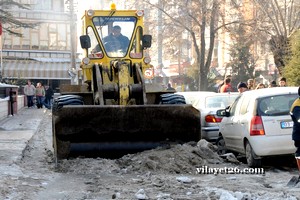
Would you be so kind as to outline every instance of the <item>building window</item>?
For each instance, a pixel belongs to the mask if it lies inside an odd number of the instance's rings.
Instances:
[[[52,50],[56,50],[57,48],[57,34],[55,33],[50,33],[49,36],[50,34],[49,41],[49,49]]]
[[[37,32],[32,32],[30,36],[31,46],[38,46],[39,44],[39,36]]]
[[[35,0],[35,3],[32,7],[33,10],[52,10],[52,0]]]

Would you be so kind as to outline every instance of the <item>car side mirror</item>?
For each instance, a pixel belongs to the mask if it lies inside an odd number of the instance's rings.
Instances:
[[[228,117],[229,116],[229,112],[227,111],[225,110],[227,109],[219,109],[221,110],[217,110],[216,115],[219,116],[224,117]]]
[[[152,36],[150,35],[143,35],[143,49],[150,48],[152,44]]]
[[[90,38],[88,35],[84,35],[80,36],[80,42],[81,46],[83,49],[87,49],[91,47],[91,43]]]

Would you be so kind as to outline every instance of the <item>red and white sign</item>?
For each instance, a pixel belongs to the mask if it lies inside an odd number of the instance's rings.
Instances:
[[[145,78],[150,79],[152,79],[154,76],[153,69],[149,69],[145,70],[144,74]]]

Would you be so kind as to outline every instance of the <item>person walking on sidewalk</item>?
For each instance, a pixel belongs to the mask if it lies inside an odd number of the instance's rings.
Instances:
[[[297,163],[299,171],[300,173],[300,86],[298,89],[298,93],[299,97],[294,101],[290,109],[290,114],[293,121],[293,127],[292,136],[292,140],[294,140],[294,144],[297,149],[296,148],[295,156]],[[300,175],[299,178],[300,180]]]
[[[49,109],[51,108],[52,104],[53,94],[54,94],[53,90],[49,85],[45,85],[45,102],[44,100],[45,104],[44,105]]]
[[[26,95],[27,99],[27,104],[28,108],[29,108],[33,107],[34,103],[33,102],[33,98],[35,95],[36,89],[34,85],[32,85],[30,79],[29,81],[28,79],[27,84],[24,88],[24,94]]]
[[[45,90],[41,82],[38,82],[36,88],[36,92],[37,106],[38,110],[40,108],[43,108],[43,105],[45,97]]]

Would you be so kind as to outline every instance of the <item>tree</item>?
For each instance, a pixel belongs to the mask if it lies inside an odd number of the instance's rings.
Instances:
[[[227,65],[232,68],[233,84],[237,84],[237,83],[242,81],[244,82],[249,79],[255,79],[254,72],[255,70],[256,60],[260,57],[256,54],[255,49],[256,46],[259,42],[259,37],[257,37],[255,33],[256,31],[253,25],[253,14],[247,12],[247,9],[251,8],[251,4],[244,2],[242,6],[237,3],[232,5],[233,9],[229,16],[231,18],[236,18],[237,22],[226,26],[225,29],[230,35],[231,44],[229,49],[230,61]]]
[[[208,79],[209,69],[211,64],[215,40],[216,35],[218,28],[218,17],[220,9],[220,4],[219,0],[207,0],[193,1],[195,0],[179,1],[161,0],[160,4],[154,4],[149,1],[146,1],[148,4],[162,11],[165,16],[167,16],[171,23],[169,23],[172,29],[169,33],[175,36],[174,40],[177,38],[176,35],[177,32],[182,33],[182,29],[188,32],[190,36],[193,46],[193,50],[196,55],[196,64],[198,67],[198,75],[199,79],[198,86],[198,90],[206,90],[208,85]],[[172,39],[169,38],[169,43],[172,43]]]
[[[36,24],[30,23],[26,23],[22,21],[18,20],[14,17],[12,12],[8,11],[10,10],[18,8],[21,9],[30,9],[29,5],[23,4],[21,4],[15,1],[11,0],[1,0],[0,3],[0,22],[2,25],[3,32],[4,31],[10,34],[12,34],[21,37],[23,35],[15,31],[14,30],[21,27],[26,28],[33,28],[37,25]]]
[[[234,42],[229,51],[230,53],[231,58],[231,62],[229,64],[232,68],[232,74],[234,77],[233,81],[235,81],[235,83],[242,81],[244,82],[250,78],[254,78],[254,73],[255,65],[254,61],[253,56],[251,53],[251,47],[253,44],[253,42],[245,30],[245,28],[242,24],[239,24],[235,25],[236,29],[236,30],[230,32],[232,32],[236,33],[234,38],[232,38]]]
[[[258,9],[257,15],[254,20],[258,30],[269,36],[269,40],[270,48],[273,54],[275,64],[278,70],[281,75],[286,64],[286,60],[289,55],[289,38],[300,26],[299,22],[300,18],[300,4],[298,0],[253,0]]]
[[[299,86],[300,84],[300,30],[299,30],[293,34],[290,39],[291,58],[286,61],[286,66],[283,71],[284,77],[286,77],[289,86]]]

